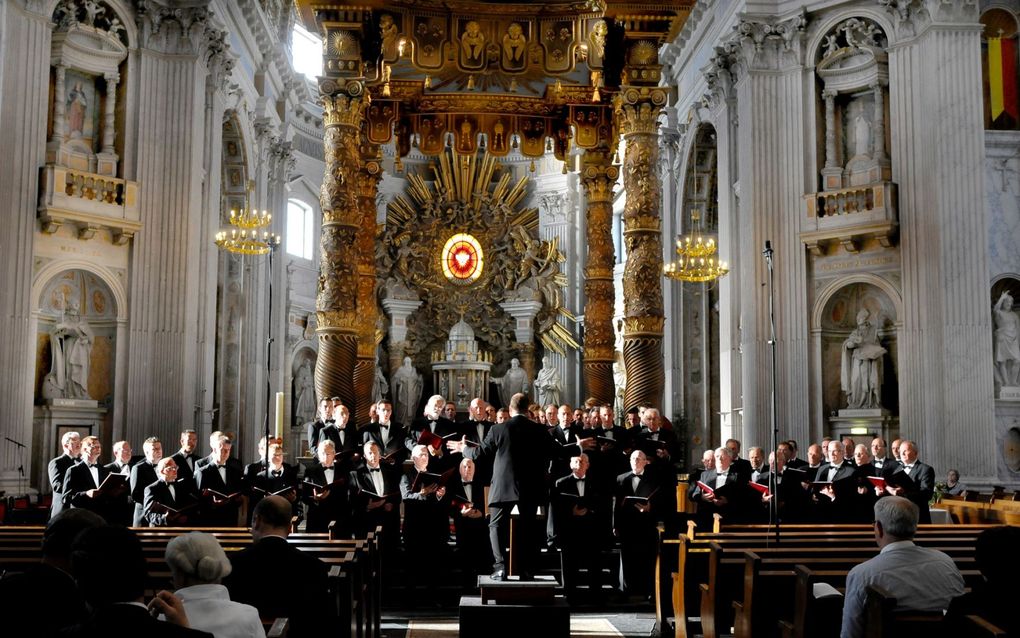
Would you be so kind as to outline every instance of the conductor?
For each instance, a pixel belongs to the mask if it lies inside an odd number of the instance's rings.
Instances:
[[[537,560],[538,542],[536,521],[538,507],[548,501],[545,471],[557,446],[545,427],[528,419],[522,412],[527,409],[528,401],[525,394],[517,393],[512,396],[508,405],[511,418],[505,422],[493,425],[479,446],[468,445],[464,439],[446,442],[448,449],[474,461],[483,456],[493,458],[493,476],[489,494],[489,534],[494,560],[493,580],[506,581],[506,547],[508,543],[510,514],[516,504],[519,512],[518,524],[524,541],[518,545],[522,551],[519,562],[521,580],[530,580]]]

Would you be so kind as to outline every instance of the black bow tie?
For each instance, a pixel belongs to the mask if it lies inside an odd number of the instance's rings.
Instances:
[[[578,482],[583,482],[585,479],[582,477],[575,477],[575,480]]]
[[[464,481],[461,483],[465,486],[469,486],[472,485],[472,482],[468,481]]]
[[[273,477],[280,477],[282,473],[283,472],[279,470],[275,470],[271,472],[271,473]]]
[[[388,429],[390,426],[390,424],[384,424],[380,423],[379,425],[380,429],[384,428]]]
[[[372,472],[381,472],[381,468],[369,468],[369,471]]]
[[[91,463],[87,465],[91,468],[98,468],[98,464],[92,463]]]

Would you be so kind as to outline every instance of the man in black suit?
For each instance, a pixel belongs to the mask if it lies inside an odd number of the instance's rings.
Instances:
[[[459,466],[459,478],[448,485],[448,493],[456,535],[456,540],[459,557],[458,563],[462,566],[465,588],[474,588],[477,574],[485,573],[491,566],[493,561],[488,535],[488,523],[485,513],[485,483],[476,478],[476,463],[470,458],[463,458]]]
[[[744,478],[745,482],[750,481],[751,469],[751,465],[749,461],[740,457],[741,448],[742,446],[740,441],[732,438],[726,441],[725,446],[731,451],[732,465],[732,469]]]
[[[228,436],[220,432],[213,447],[214,461],[200,466],[196,473],[195,480],[197,489],[203,502],[199,520],[204,526],[237,526],[240,508],[241,494],[243,490],[243,481],[242,470],[235,464],[229,464],[232,443]]]
[[[252,528],[253,545],[231,555],[232,572],[225,580],[231,600],[256,607],[263,618],[287,617],[290,622],[290,636],[321,636],[335,623],[337,610],[328,597],[327,566],[319,559],[302,552],[286,542],[290,531],[292,512],[291,504],[283,497],[270,496],[260,501],[254,509]]]
[[[555,482],[550,504],[555,511],[556,536],[561,555],[562,582],[569,602],[577,598],[577,582],[581,569],[586,570],[589,599],[593,602],[599,602],[602,596],[601,573],[601,552],[607,541],[611,530],[611,501],[599,482],[592,479],[588,473],[589,463],[587,454],[582,453],[570,459],[571,472]]]
[[[480,445],[483,441],[494,423],[488,416],[489,405],[481,398],[474,398],[468,405],[469,418],[461,425],[468,442]],[[492,469],[491,464],[491,459],[482,459],[474,465],[475,479],[482,483],[487,485],[491,480]]]
[[[391,421],[393,412],[391,403],[387,401],[377,403],[378,423],[368,425],[361,428],[361,444],[372,442],[378,446],[382,457],[382,462],[391,466],[400,466],[409,454],[409,449],[404,446],[408,435],[407,429]]]
[[[333,532],[337,538],[351,538],[353,533],[352,521],[348,490],[349,473],[353,467],[353,462],[347,470],[336,458],[335,445],[332,440],[326,439],[320,441],[316,451],[318,463],[307,468],[304,478],[304,501],[306,509],[306,532],[327,532],[331,522],[336,521]]]
[[[194,473],[201,458],[196,452],[197,444],[197,433],[193,430],[188,429],[181,432],[180,439],[180,449],[172,456],[178,469],[178,479],[194,479]]]
[[[99,490],[110,471],[97,463],[102,451],[101,443],[97,437],[89,436],[81,440],[81,462],[70,467],[65,474],[63,499],[65,508],[83,508],[88,509],[102,516],[108,522],[116,522],[116,505],[121,504],[126,492],[121,488],[112,488],[108,486],[103,490]]]
[[[829,460],[819,468],[813,481],[826,484],[818,490],[817,503],[818,520],[823,522],[840,523],[852,523],[857,493],[857,481],[856,468],[845,461],[844,447],[840,441],[832,441],[828,447]]]
[[[82,623],[66,631],[62,636],[97,638],[124,634],[158,638],[212,637],[211,634],[187,628],[187,615],[179,598],[166,591],[159,592],[146,608],[144,598],[148,575],[146,561],[140,540],[132,530],[117,526],[108,526],[84,530],[74,541],[71,554],[72,571],[79,587],[93,611],[93,615]],[[163,614],[168,620],[157,620],[154,615]]]
[[[408,435],[405,440],[405,445],[409,453],[418,443],[423,431],[427,430],[438,437],[461,436],[462,432],[458,425],[452,420],[446,417],[444,413],[447,402],[441,395],[433,395],[426,403],[422,416],[415,420]],[[457,454],[450,454],[441,446],[437,449],[430,446],[429,453],[432,458],[429,466],[441,471],[458,465],[462,457]]]
[[[71,574],[70,557],[72,543],[77,535],[87,529],[107,525],[102,517],[86,509],[68,509],[48,521],[42,537],[42,557],[40,562],[22,571],[8,574],[0,579],[0,617],[14,620],[34,610],[40,610],[45,603],[44,612],[31,615],[32,635],[47,637],[56,635],[60,629],[71,626],[89,615],[83,594],[77,587]],[[45,604],[52,600],[57,604]]]
[[[875,476],[881,476],[886,472],[893,472],[900,465],[898,461],[888,454],[886,443],[882,437],[875,437],[870,444],[872,459],[872,464],[875,469]]]
[[[319,434],[320,430],[333,422],[333,404],[331,398],[320,399],[315,419],[306,424],[306,439],[309,450],[314,452],[317,448],[320,439]]]
[[[293,506],[297,501],[297,493],[299,480],[297,467],[284,462],[284,454],[283,447],[279,440],[274,438],[268,448],[268,455],[269,461],[268,468],[252,475],[246,476],[246,492],[249,498],[249,520],[253,512],[255,505],[264,497],[275,494],[285,497]]]
[[[436,479],[434,473],[428,472],[429,457],[425,445],[418,445],[412,450],[411,457],[413,467],[410,472],[401,477],[400,489],[404,510],[403,530],[405,547],[412,556],[442,559],[441,553],[445,550],[449,535],[448,504],[445,500],[446,488],[441,479]]]
[[[383,542],[389,547],[399,547],[400,507],[401,500],[398,471],[388,464],[381,463],[381,456],[378,444],[370,440],[363,445],[364,464],[350,474],[349,483],[351,505],[353,514],[355,535],[362,538],[381,525],[383,529]],[[393,557],[396,552],[391,552],[388,556]]]
[[[144,492],[145,488],[158,480],[156,466],[162,458],[162,446],[160,440],[155,437],[148,437],[143,444],[144,460],[138,462],[131,468],[130,484],[131,496],[134,503],[134,508],[132,526],[137,527],[147,527],[148,524],[144,517]]]
[[[904,439],[900,442],[899,453],[900,465],[894,466],[882,473],[886,481],[885,493],[906,498],[919,507],[919,524],[931,523],[931,517],[929,507],[929,502],[934,492],[935,480],[935,473],[933,467],[918,460],[918,452],[916,444],[912,441]]]
[[[670,430],[666,430],[661,427],[662,422],[659,410],[655,408],[646,408],[641,416],[642,428],[633,441],[634,447],[643,450],[656,471],[666,469],[672,462],[677,450],[677,441],[675,433]]]
[[[701,473],[699,480],[709,487],[711,491],[698,487],[692,495],[692,500],[698,504],[697,523],[703,529],[712,529],[713,514],[719,513],[727,522],[742,522],[751,517],[748,507],[749,496],[747,492],[747,479],[735,469],[733,462],[733,453],[729,447],[719,447],[714,452],[714,469],[707,469]]]
[[[620,588],[624,593],[646,597],[651,593],[654,583],[654,569],[656,554],[657,525],[669,516],[663,504],[669,487],[661,482],[661,475],[647,471],[649,462],[645,453],[637,448],[630,456],[631,471],[621,474],[616,481],[616,502],[613,521],[614,533],[621,541]]]
[[[633,433],[615,424],[615,415],[611,405],[606,404],[599,407],[598,412],[598,424],[591,430],[596,439],[596,447],[588,452],[591,467],[589,473],[602,484],[602,488],[605,493],[611,494],[615,488],[616,477],[629,470],[629,454]]]
[[[335,420],[326,422],[324,426],[319,429],[314,439],[315,445],[312,449],[317,450],[318,443],[324,440],[332,440],[337,455],[343,459],[350,456],[359,449],[362,443],[355,428],[350,422],[350,412],[347,406],[340,404],[332,413]]]
[[[62,497],[64,490],[63,480],[68,469],[80,460],[81,435],[77,432],[65,432],[61,438],[61,443],[64,453],[48,462],[48,476],[52,491],[51,519],[64,510],[64,505]]]
[[[258,459],[255,461],[244,466],[243,477],[246,495],[250,489],[256,476],[266,472],[266,452],[267,440],[266,436],[262,436],[259,440],[257,447]],[[280,441],[274,437],[270,437],[269,443],[275,443]]]
[[[193,478],[181,479],[177,478],[178,468],[172,456],[160,460],[157,466],[158,480],[144,489],[144,518],[151,527],[172,526],[183,526],[188,524],[192,511],[181,511],[196,505],[197,499]]]
[[[219,463],[219,455],[217,451],[217,447],[218,443],[222,437],[226,437],[232,444],[233,436],[223,431],[215,431],[210,434],[209,445],[211,450],[210,454],[199,459],[195,466],[195,471],[211,463]],[[234,467],[243,473],[244,469],[244,464],[237,458],[229,455],[225,463],[229,466]]]
[[[130,481],[130,472],[133,465],[132,458],[132,449],[128,441],[124,440],[115,442],[113,448],[113,461],[104,466],[109,472],[122,474]],[[118,504],[114,504],[111,510],[112,522],[126,526],[130,526],[133,518],[134,503],[128,488],[124,493]]]
[[[803,488],[803,480],[807,478],[805,473],[793,467],[787,467],[786,455],[781,445],[777,451],[769,455],[769,468],[760,474],[756,483],[775,490],[767,495],[762,494],[760,498],[762,503],[760,521],[767,521],[769,517],[769,504],[772,499],[778,499],[778,513],[780,522],[792,523],[804,520],[807,515],[809,499],[809,492]],[[774,486],[772,482],[774,473],[776,474]]]
[[[510,513],[516,504],[519,512],[518,528],[523,539],[518,545],[520,553],[520,579],[530,579],[537,562],[538,545],[536,520],[538,507],[548,501],[545,474],[549,461],[556,452],[555,444],[544,427],[527,419],[523,414],[528,404],[526,395],[519,393],[512,396],[508,406],[512,418],[505,423],[494,425],[480,447],[468,446],[464,440],[446,442],[450,451],[463,454],[473,460],[482,456],[493,456],[493,477],[489,495],[489,535],[494,561],[493,580],[505,580]]]

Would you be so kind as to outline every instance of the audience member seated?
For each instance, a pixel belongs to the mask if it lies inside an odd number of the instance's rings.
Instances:
[[[213,536],[204,532],[191,532],[176,537],[168,542],[165,552],[165,560],[170,569],[176,594],[182,600],[191,628],[210,632],[217,638],[247,638],[264,636],[265,632],[257,610],[253,606],[231,601],[227,589],[220,581],[231,572],[231,565],[217,539]]]
[[[288,618],[290,623],[289,638],[320,635],[335,622],[336,611],[330,603],[327,588],[327,566],[317,558],[304,553],[287,542],[291,524],[292,508],[290,502],[279,496],[269,496],[258,503],[254,510],[251,532],[254,541],[253,545],[231,556],[232,571],[225,581],[232,600],[254,606],[263,619]]]
[[[54,635],[61,629],[80,621],[88,615],[84,598],[78,589],[70,572],[70,554],[72,543],[77,535],[84,530],[105,525],[105,520],[99,515],[87,509],[68,509],[50,519],[43,533],[41,562],[22,573],[7,573],[0,581],[0,617],[10,620],[33,611],[39,611],[32,618],[32,634],[45,637]],[[45,601],[59,601],[59,604],[49,604]]]
[[[967,489],[966,485],[960,482],[960,475],[958,470],[954,469],[950,469],[947,474],[946,486],[942,493],[946,495],[955,496],[963,494]]]
[[[1003,526],[986,530],[977,537],[975,548],[975,560],[985,582],[973,588],[971,592],[953,600],[947,613],[946,622],[949,628],[944,635],[963,636],[965,615],[977,615],[1007,632],[1010,637],[1020,636],[1020,618],[1015,607],[1020,598],[1020,582],[1016,579],[1020,571],[1020,555],[1016,552],[1020,544],[1020,527]]]
[[[212,637],[209,633],[188,628],[189,623],[182,601],[170,592],[161,591],[148,604],[144,605],[144,594],[147,578],[147,565],[140,540],[132,530],[117,526],[105,526],[84,530],[74,541],[71,553],[72,573],[94,614],[60,635],[76,637],[103,638],[120,634],[153,638]],[[159,614],[168,620],[156,620]]]
[[[875,537],[880,550],[879,555],[853,568],[847,576],[845,601],[843,611],[841,638],[863,638],[865,634],[865,611],[866,589],[868,585],[876,585],[888,590],[897,601],[897,610],[930,611],[946,610],[953,599],[963,594],[964,581],[952,558],[940,551],[915,545],[912,540],[917,529],[919,515],[917,506],[907,499],[895,496],[878,499],[874,506],[875,521],[874,526]]]

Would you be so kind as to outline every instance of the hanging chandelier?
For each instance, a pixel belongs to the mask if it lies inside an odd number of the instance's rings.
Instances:
[[[692,230],[691,234],[679,236],[676,243],[676,251],[677,257],[675,261],[664,264],[663,269],[664,277],[684,282],[708,282],[713,281],[727,274],[729,269],[726,263],[718,260],[716,256],[717,245],[714,237],[702,234],[699,210],[693,209],[691,213]]]
[[[265,255],[280,245],[282,239],[279,235],[266,230],[272,220],[272,215],[266,210],[259,211],[255,209],[241,210],[232,209],[230,212],[229,229],[218,232],[215,236],[215,242],[217,246],[233,254],[250,255]]]

